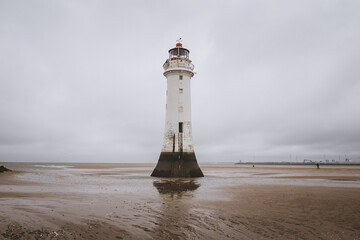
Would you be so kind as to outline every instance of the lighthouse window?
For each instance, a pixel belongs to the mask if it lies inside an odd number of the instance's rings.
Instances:
[[[179,77],[179,80],[183,80],[183,76],[181,74]]]
[[[180,88],[179,91],[179,93],[183,93],[183,88]]]
[[[179,133],[183,133],[183,122],[179,122]]]
[[[179,108],[179,112],[183,112],[183,107],[181,105]]]

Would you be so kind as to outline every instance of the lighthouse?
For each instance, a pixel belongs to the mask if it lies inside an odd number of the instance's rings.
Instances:
[[[169,49],[169,57],[163,65],[164,71],[163,75],[167,78],[166,105],[166,113],[165,130],[162,148],[158,162],[151,175],[155,177],[202,177],[204,176],[197,162],[194,150],[192,134],[191,113],[191,93],[190,91],[191,79],[194,75],[194,66],[189,58],[189,50],[182,47],[181,39],[179,39],[175,48]]]

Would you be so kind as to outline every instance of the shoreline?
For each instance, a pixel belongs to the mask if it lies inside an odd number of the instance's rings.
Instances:
[[[19,166],[12,172],[0,174],[0,238],[11,239],[47,239],[51,238],[70,239],[219,239],[337,239],[355,239],[360,238],[358,231],[360,227],[360,168],[325,168],[273,167],[202,166],[205,178],[179,179],[157,178],[149,177],[153,166],[147,165],[126,166],[121,168],[117,165],[101,167],[90,164],[73,168],[64,165],[60,167]]]

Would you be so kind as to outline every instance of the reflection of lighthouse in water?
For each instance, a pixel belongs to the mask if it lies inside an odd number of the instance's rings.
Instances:
[[[195,211],[193,203],[194,203],[193,199],[195,192],[201,185],[195,179],[164,179],[160,180],[157,180],[153,182],[154,187],[158,190],[162,204],[160,205],[159,210],[155,215],[156,227],[154,227],[151,236],[155,239],[208,239],[209,237],[202,234],[197,227],[202,226],[204,218],[201,214],[201,210],[198,210],[200,215]]]
[[[189,50],[183,48],[180,39],[175,48],[169,49],[169,57],[163,65],[165,71],[164,75],[167,79],[166,121],[164,138],[162,150],[156,167],[151,175],[157,177],[201,177],[204,175],[198,165],[194,151],[192,135],[191,116],[191,104],[190,81],[194,74],[193,70],[194,66],[189,58]]]

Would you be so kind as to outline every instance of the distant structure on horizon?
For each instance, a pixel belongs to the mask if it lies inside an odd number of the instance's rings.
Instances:
[[[194,74],[193,70],[194,66],[189,58],[189,50],[182,47],[181,39],[179,39],[176,47],[169,50],[169,57],[165,62],[163,66],[164,70],[164,75],[167,79],[167,89],[165,133],[161,153],[157,164],[151,175],[154,177],[202,177],[204,176],[197,162],[193,145],[191,117],[191,104],[190,81]]]

